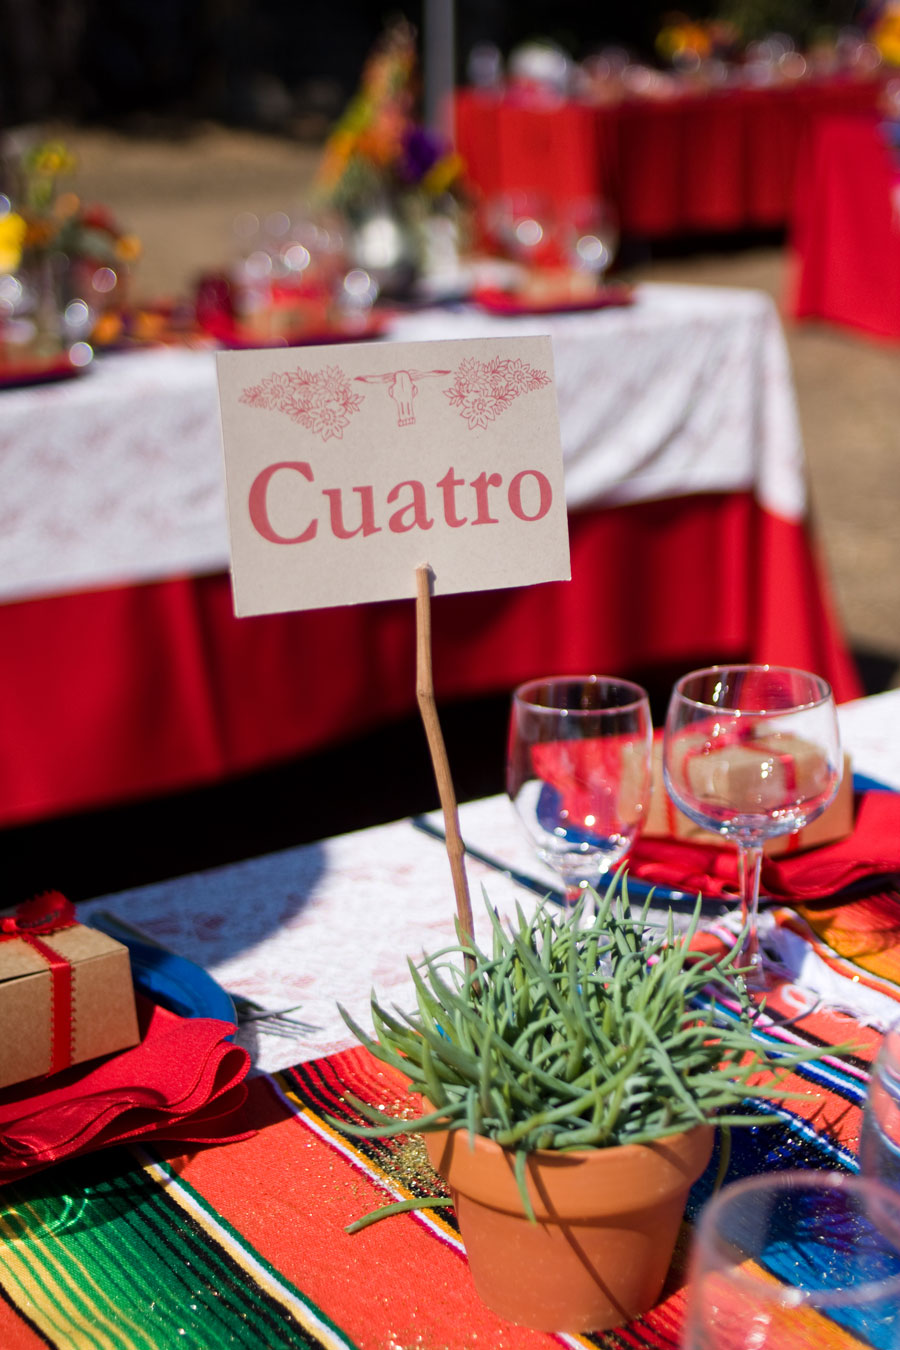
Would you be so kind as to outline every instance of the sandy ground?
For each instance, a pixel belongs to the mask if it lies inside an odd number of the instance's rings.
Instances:
[[[900,431],[900,347],[826,325],[793,323],[787,313],[791,261],[787,250],[775,247],[692,255],[686,259],[652,261],[632,268],[632,278],[759,288],[772,295],[782,312],[794,373],[809,470],[815,522],[840,615],[855,651],[873,659],[870,684],[883,687],[900,682]],[[127,228],[141,236],[144,250],[137,278],[137,293],[148,296],[187,294],[198,271],[222,265],[233,247],[232,223],[238,213],[300,210],[319,154],[316,146],[206,125],[179,139],[137,138],[106,131],[63,128],[62,133],[79,160],[78,187],[85,200],[105,202]]]

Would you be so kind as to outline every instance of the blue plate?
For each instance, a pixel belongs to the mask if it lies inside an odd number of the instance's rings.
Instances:
[[[184,1017],[207,1017],[237,1024],[237,1017],[234,1005],[229,995],[202,967],[163,948],[141,941],[115,921],[112,915],[91,915],[90,924],[127,947],[130,954],[133,980],[136,991],[156,1003]]]

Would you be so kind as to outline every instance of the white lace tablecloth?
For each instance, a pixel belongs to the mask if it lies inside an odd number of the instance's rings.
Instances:
[[[370,1026],[369,1001],[372,989],[387,1006],[411,1007],[411,983],[406,960],[452,943],[454,903],[449,865],[443,845],[405,820],[80,904],[78,918],[87,923],[96,911],[111,913],[170,950],[205,967],[223,987],[272,1009],[301,1003],[300,1016],[318,1029],[289,1039],[249,1026],[238,1033],[258,1069],[272,1071],[355,1044],[338,1013],[339,1003],[363,1026]],[[899,691],[844,705],[840,711],[842,735],[856,771],[900,789],[900,695]],[[459,807],[463,838],[541,882],[554,879],[537,864],[505,797],[493,797]],[[527,910],[538,902],[536,894],[470,858],[466,865],[478,939],[489,939],[483,893],[503,916],[512,915],[516,901]]]
[[[780,319],[768,294],[727,288],[643,285],[633,306],[552,316],[499,318],[469,309],[461,312],[430,311],[407,316],[395,322],[391,335],[400,340],[551,333],[553,344],[568,504],[573,509],[670,497],[685,493],[753,490],[764,507],[790,520],[801,520],[806,510],[805,468],[791,373]]]
[[[639,288],[633,306],[537,318],[499,319],[470,309],[429,311],[397,318],[390,337],[403,340],[549,332],[553,340],[568,501],[571,510],[699,492],[753,490],[764,507],[790,520],[802,520],[806,507],[803,453],[784,339],[773,303],[761,292],[648,284]],[[223,570],[229,564],[215,358],[211,352],[167,349],[103,356],[83,375],[68,382],[0,393],[0,602]]]

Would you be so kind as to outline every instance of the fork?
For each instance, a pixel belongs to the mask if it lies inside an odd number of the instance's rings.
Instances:
[[[312,1033],[322,1030],[321,1026],[288,1015],[298,1010],[303,1005],[297,1004],[278,1009],[268,1009],[242,995],[229,991],[229,996],[234,1004],[239,1026],[257,1024],[263,1033],[278,1035],[292,1039],[305,1033]]]

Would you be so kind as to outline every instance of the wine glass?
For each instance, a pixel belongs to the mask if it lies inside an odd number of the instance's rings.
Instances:
[[[652,722],[647,694],[640,686],[622,679],[597,676],[540,678],[519,686],[513,693],[509,732],[506,781],[508,794],[540,858],[563,878],[568,903],[577,901],[625,858],[640,829],[650,789]]]
[[[702,1208],[693,1241],[683,1350],[805,1350],[811,1345],[896,1347],[900,1342],[900,1196],[878,1182],[846,1173],[811,1170],[763,1174],[726,1185]]]
[[[765,989],[768,983],[756,934],[761,861],[766,840],[796,831],[818,816],[834,800],[842,775],[842,758],[836,710],[830,685],[816,674],[773,665],[718,665],[689,673],[677,681],[671,694],[664,732],[664,781],[673,803],[695,823],[736,842],[738,850],[743,944],[741,962],[749,989]]]
[[[861,1131],[859,1155],[862,1172],[900,1191],[900,1022],[896,1022],[886,1033],[871,1072]]]
[[[487,233],[505,256],[527,266],[543,265],[556,254],[551,205],[543,195],[532,191],[517,190],[498,194],[487,204],[485,218]]]
[[[566,259],[574,271],[590,276],[598,287],[603,283],[607,272],[615,260],[619,245],[619,225],[615,210],[609,202],[599,198],[588,198],[569,202],[560,208],[561,220],[560,232],[562,236]]]

